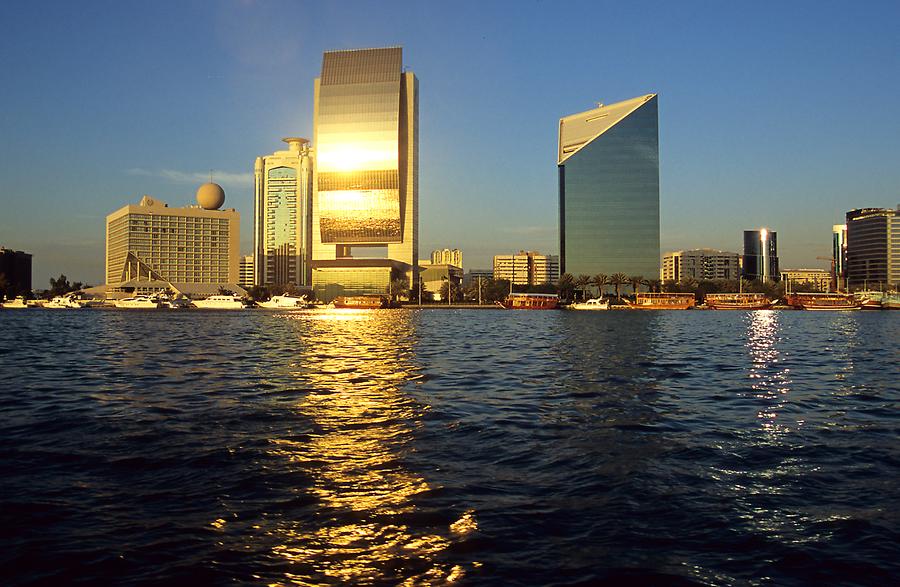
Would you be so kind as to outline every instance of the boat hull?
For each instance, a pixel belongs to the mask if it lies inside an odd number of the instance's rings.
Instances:
[[[332,302],[335,309],[380,309],[389,307],[388,300],[382,296],[339,296]]]

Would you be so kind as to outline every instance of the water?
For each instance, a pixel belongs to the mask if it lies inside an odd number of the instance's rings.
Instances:
[[[51,311],[0,311],[0,573],[4,584],[254,584],[258,585],[371,584],[441,585],[448,584],[888,585],[900,578],[900,352],[900,313],[386,311],[338,313]]]

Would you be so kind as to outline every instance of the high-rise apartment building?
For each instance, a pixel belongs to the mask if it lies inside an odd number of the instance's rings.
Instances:
[[[900,288],[900,206],[898,209],[866,208],[849,211],[846,215],[847,235],[846,264],[846,277],[848,285],[851,289],[864,288]]]
[[[324,53],[321,76],[314,83],[314,144],[316,150],[313,185],[312,236],[312,284],[317,297],[326,300],[346,294],[385,293],[392,279],[405,277],[412,283],[418,260],[418,81],[411,71],[403,71],[402,48],[393,47],[329,52]]]
[[[495,255],[493,259],[493,279],[498,280],[505,280],[510,281],[515,285],[525,285],[529,286],[546,284],[558,281],[560,273],[559,257],[555,255],[545,255],[532,251],[520,251],[519,253],[510,255]]]
[[[442,264],[447,264],[462,268],[463,266],[463,258],[462,251],[458,249],[454,249],[444,248],[446,249],[432,251],[431,256],[431,263],[435,265]]]
[[[212,291],[217,286],[236,285],[239,279],[239,213],[233,209],[219,210],[224,202],[224,191],[216,184],[209,183],[201,186],[197,193],[198,206],[171,208],[161,201],[145,195],[137,205],[127,205],[106,216],[106,252],[105,275],[108,294],[127,290],[142,291],[141,282],[151,283],[209,284]]]
[[[740,277],[740,254],[712,249],[695,249],[670,252],[663,255],[660,279],[664,281],[679,281],[686,278],[701,280],[712,280],[716,279],[735,280]]]
[[[252,287],[256,284],[254,256],[252,255],[247,255],[240,258],[239,267],[239,278],[238,285],[246,289]]]
[[[833,285],[838,291],[842,291],[846,289],[846,262],[847,240],[847,224],[833,225],[832,244],[832,261]]]
[[[780,277],[777,250],[777,233],[766,228],[755,230],[744,231],[744,244],[742,270],[743,277],[750,280],[758,280],[763,282],[778,281]]]
[[[256,159],[255,166],[254,248],[255,282],[261,285],[281,284],[286,285],[309,286],[311,278],[310,256],[311,252],[312,183],[313,175],[311,150],[307,138],[284,138],[289,148]]]
[[[32,289],[32,254],[0,247],[0,275],[5,283],[4,288],[7,299],[30,293]]]
[[[565,273],[594,275],[622,273],[650,277],[659,274],[659,171],[657,94],[651,94],[564,117],[560,120],[558,151],[559,193],[560,270]]]

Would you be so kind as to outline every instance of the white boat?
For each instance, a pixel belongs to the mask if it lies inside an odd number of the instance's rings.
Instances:
[[[57,309],[80,309],[84,307],[71,297],[69,296],[57,296],[43,305],[44,308]]]
[[[308,306],[308,301],[305,295],[298,297],[288,295],[272,296],[268,301],[256,303],[258,306],[265,309],[279,309],[304,308]]]
[[[202,300],[194,300],[193,305],[198,308],[203,309],[243,309],[246,307],[243,301],[239,296],[231,295],[214,295]]]
[[[173,298],[162,298],[161,301],[160,307],[170,309],[182,309],[189,308],[191,304],[190,300],[184,297],[177,297]]]
[[[575,303],[568,306],[569,309],[576,310],[608,310],[610,306],[609,300],[604,300],[601,298],[593,298],[581,303]]]
[[[28,307],[24,298],[20,296],[15,298],[14,300],[8,300],[0,304],[4,309],[24,309]]]
[[[160,307],[160,302],[156,299],[145,296],[140,295],[116,300],[115,305],[116,308],[136,309],[155,309]]]

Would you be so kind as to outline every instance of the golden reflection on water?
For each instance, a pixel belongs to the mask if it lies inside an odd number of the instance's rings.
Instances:
[[[289,584],[308,585],[338,581],[354,585],[391,580],[410,585],[446,583],[463,577],[464,568],[440,563],[435,558],[456,539],[478,528],[473,512],[467,512],[443,532],[417,532],[404,522],[404,515],[415,512],[414,498],[432,489],[423,477],[405,468],[401,459],[412,444],[414,430],[426,408],[405,394],[401,385],[420,376],[410,359],[412,344],[410,314],[387,311],[338,310],[288,314],[284,317],[297,321],[297,335],[305,340],[293,375],[309,390],[297,406],[298,413],[313,423],[316,431],[309,439],[272,439],[274,453],[288,460],[313,479],[309,491],[317,498],[315,526],[294,520],[276,530],[280,544],[274,548],[276,554],[296,564],[297,571],[285,574]]]
[[[788,402],[792,382],[789,368],[779,365],[782,361],[781,354],[776,345],[779,341],[780,331],[779,317],[777,312],[772,310],[759,310],[748,313],[747,346],[751,360],[751,366],[748,374],[755,397],[762,400],[767,400],[767,405],[758,411],[757,416],[760,420],[762,428],[770,438],[789,432],[790,428],[777,420],[779,413]]]

